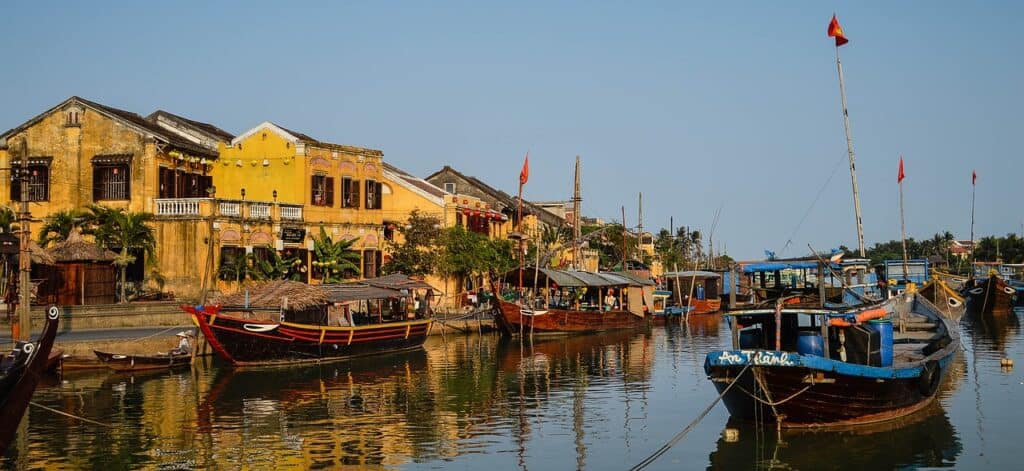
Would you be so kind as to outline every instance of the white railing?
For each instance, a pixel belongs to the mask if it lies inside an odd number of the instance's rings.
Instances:
[[[219,202],[219,214],[223,216],[232,217],[239,217],[241,214],[241,207],[240,203],[236,202],[224,201]]]
[[[200,202],[206,198],[169,198],[165,199],[156,199],[156,216],[198,216],[200,213]]]
[[[280,208],[280,218],[288,220],[303,220],[302,212],[303,206],[283,206],[283,204]]]
[[[256,219],[270,219],[271,208],[271,204],[265,203],[249,203],[249,217]]]

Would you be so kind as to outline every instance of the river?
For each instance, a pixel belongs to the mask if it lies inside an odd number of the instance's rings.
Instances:
[[[234,371],[207,357],[191,370],[130,375],[92,371],[66,375],[39,387],[33,399],[37,404],[106,424],[90,424],[37,407],[28,408],[27,426],[0,460],[0,467],[18,469],[333,469],[349,465],[372,469],[473,469],[500,470],[627,469],[654,452],[699,415],[717,394],[702,370],[705,352],[729,346],[728,330],[720,315],[695,317],[683,325],[655,326],[646,331],[537,340],[531,344],[490,335],[431,337],[422,350],[319,366]],[[944,467],[960,469],[1016,469],[1021,453],[1017,439],[1024,416],[1024,369],[1001,368],[1001,358],[1021,359],[1022,341],[1017,315],[998,325],[964,319],[963,348],[934,405],[906,419],[878,426],[815,432],[783,432],[732,423],[723,405],[717,404],[694,429],[647,469],[911,469]]]

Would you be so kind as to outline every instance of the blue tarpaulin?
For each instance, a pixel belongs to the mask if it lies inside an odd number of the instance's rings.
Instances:
[[[787,269],[816,269],[819,263],[815,261],[792,261],[790,262],[762,262],[743,265],[743,273],[764,272],[770,272],[779,271]]]

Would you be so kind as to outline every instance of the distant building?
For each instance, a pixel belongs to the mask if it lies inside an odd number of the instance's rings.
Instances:
[[[968,240],[954,240],[950,245],[950,253],[952,256],[962,260],[966,259],[970,257],[974,247],[974,241]]]

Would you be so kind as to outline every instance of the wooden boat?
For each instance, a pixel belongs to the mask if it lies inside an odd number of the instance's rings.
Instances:
[[[992,272],[987,278],[979,280],[977,279],[970,281],[964,291],[967,299],[967,309],[974,315],[1005,315],[1012,311],[1016,290],[1000,276]]]
[[[919,289],[919,293],[927,299],[947,317],[957,323],[962,317],[966,309],[966,302],[964,298],[951,287],[939,276],[934,276]]]
[[[400,274],[373,280],[339,284],[311,285],[288,281],[276,281],[253,286],[247,292],[222,298],[219,303],[203,306],[182,306],[183,310],[190,313],[213,350],[224,360],[235,366],[244,366],[327,362],[365,355],[419,348],[426,339],[433,320],[411,313],[415,289],[433,289],[428,285]],[[247,305],[238,305],[243,296],[248,299]]]
[[[663,275],[669,291],[673,293],[668,299],[671,306],[677,309],[667,309],[668,312],[683,314],[689,309],[689,314],[708,314],[720,311],[722,306],[720,295],[722,291],[722,275],[716,272],[704,271],[684,271],[680,272],[670,272]]]
[[[931,402],[960,345],[957,325],[919,294],[909,292],[857,311],[779,308],[730,314],[733,328],[733,349],[708,353],[704,369],[720,393],[731,416],[745,420],[761,419],[787,427],[854,425],[886,421],[911,414]],[[892,329],[893,322],[902,324],[903,329]]]
[[[60,311],[55,305],[47,309],[45,324],[41,333],[35,342],[18,341],[11,352],[0,361],[0,451],[6,450],[18,427],[39,381],[46,368],[59,323]]]
[[[103,365],[116,371],[135,371],[169,369],[177,367],[188,366],[191,364],[191,354],[170,352],[149,355],[131,354],[121,354],[105,352],[94,350],[95,355]]]
[[[569,270],[541,269],[536,271],[539,296],[532,300],[508,301],[499,297],[495,299],[495,324],[504,335],[527,335],[589,333],[620,329],[630,329],[647,325],[648,312],[655,306],[653,282],[640,280],[633,276],[620,272],[607,272],[597,273]],[[504,278],[509,283],[518,277],[518,270],[512,270]],[[533,276],[530,276],[526,288],[533,288]],[[609,296],[615,300],[614,306],[607,303]],[[534,272],[532,268],[526,271]]]

